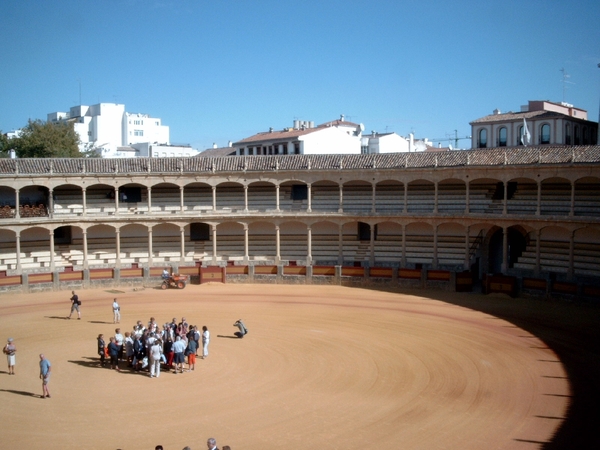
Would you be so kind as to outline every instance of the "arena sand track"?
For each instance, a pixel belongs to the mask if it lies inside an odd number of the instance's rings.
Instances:
[[[330,286],[242,285],[211,284],[166,291],[151,288],[78,291],[82,300],[82,320],[64,320],[69,311],[69,291],[0,296],[0,328],[3,338],[14,337],[18,348],[16,375],[8,377],[4,361],[0,367],[1,447],[8,449],[152,449],[159,443],[167,449],[205,449],[206,438],[212,436],[236,450],[325,448],[332,449],[386,448],[397,449],[584,448],[598,437],[591,432],[597,412],[598,387],[598,322],[597,308],[582,305],[489,296],[418,291],[399,293]],[[157,380],[125,370],[121,373],[98,367],[95,336],[115,334],[110,304],[116,295],[122,307],[121,330],[130,330],[137,320],[155,317],[160,324],[185,315],[190,324],[207,325],[212,334],[209,359],[198,361],[196,372],[175,375],[163,372]],[[51,399],[42,399],[38,368],[40,351],[52,362]],[[242,340],[232,338],[237,318],[244,318],[250,333]],[[587,408],[596,408],[590,420]]]

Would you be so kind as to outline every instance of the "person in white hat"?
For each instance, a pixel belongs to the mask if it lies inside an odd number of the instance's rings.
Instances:
[[[6,345],[3,350],[3,351],[7,356],[8,367],[8,371],[9,375],[14,375],[15,358],[16,348],[13,338],[9,338]]]

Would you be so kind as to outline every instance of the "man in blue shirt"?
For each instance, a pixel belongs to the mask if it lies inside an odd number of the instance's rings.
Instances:
[[[39,358],[40,356],[40,379],[42,379],[43,394],[41,398],[46,398],[46,397],[50,398],[50,394],[48,388],[49,378],[50,380],[51,365],[50,361],[46,359],[44,355],[40,353]]]

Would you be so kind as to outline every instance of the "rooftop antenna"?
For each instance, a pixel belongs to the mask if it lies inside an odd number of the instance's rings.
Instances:
[[[567,73],[564,68],[561,68],[560,71],[563,74],[562,79],[563,88],[562,91],[563,91],[562,102],[565,103],[567,84],[575,84],[567,80],[570,78],[570,74]]]

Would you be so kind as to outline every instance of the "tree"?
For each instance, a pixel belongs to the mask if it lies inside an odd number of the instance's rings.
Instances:
[[[7,157],[8,153],[11,148],[8,137],[0,130],[0,157]]]
[[[10,148],[14,148],[18,158],[58,158],[65,157],[76,158],[82,156],[79,150],[79,135],[75,132],[73,123],[60,122],[56,123],[46,122],[39,120],[29,120],[28,124],[21,130],[21,135],[17,138],[10,139]]]

